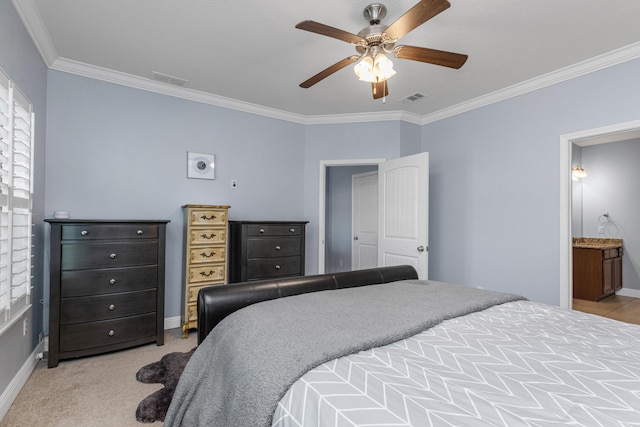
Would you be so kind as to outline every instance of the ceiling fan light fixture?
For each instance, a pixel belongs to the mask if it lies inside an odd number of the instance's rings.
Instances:
[[[380,53],[374,59],[373,75],[378,79],[375,81],[383,81],[397,74],[393,68],[393,64],[391,60],[387,58],[386,54]]]
[[[361,81],[372,83],[385,81],[396,74],[395,69],[394,71],[392,61],[387,58],[385,54],[379,53],[373,57],[369,55],[362,58],[354,67],[354,72]]]
[[[375,81],[373,73],[373,59],[369,56],[364,56],[354,67],[354,71],[357,77],[362,81],[371,82]]]

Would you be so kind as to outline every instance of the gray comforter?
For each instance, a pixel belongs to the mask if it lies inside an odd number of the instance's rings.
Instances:
[[[195,352],[181,377],[165,420],[165,426],[190,426],[241,427],[270,426],[274,411],[279,401],[292,383],[310,369],[332,359],[394,342],[416,334],[450,318],[482,310],[495,305],[524,298],[516,295],[497,293],[436,282],[411,280],[385,284],[311,293],[263,302],[249,306],[227,317],[212,331]]]

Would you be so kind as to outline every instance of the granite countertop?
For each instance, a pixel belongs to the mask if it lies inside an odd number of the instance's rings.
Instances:
[[[577,237],[573,237],[573,247],[576,248],[601,249],[610,249],[615,248],[622,247],[622,239],[606,238]]]

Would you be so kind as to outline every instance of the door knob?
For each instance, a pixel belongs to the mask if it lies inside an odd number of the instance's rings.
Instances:
[[[359,240],[359,237],[358,236],[354,236],[353,239],[355,241]]]
[[[425,251],[425,247],[424,246],[420,246],[416,249],[420,252],[424,252]]]

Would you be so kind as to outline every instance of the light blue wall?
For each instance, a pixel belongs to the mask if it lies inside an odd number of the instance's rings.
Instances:
[[[165,314],[169,318],[181,315],[181,300],[183,213],[181,207],[185,204],[230,205],[229,218],[234,219],[300,219],[304,217],[303,190],[304,127],[300,125],[175,98],[50,70],[48,84],[48,108],[49,114],[47,164],[46,212],[50,216],[54,210],[68,210],[73,218],[154,219],[168,219]],[[216,154],[216,180],[186,179],[187,151]],[[231,189],[231,179],[237,179],[238,188]]]
[[[44,216],[45,133],[47,120],[46,105],[46,67],[31,39],[9,0],[0,0],[0,67],[19,87],[33,105],[36,116],[34,166],[35,171],[34,186],[33,222],[35,226],[33,230],[34,235],[32,292],[31,297],[33,305],[31,310],[24,315],[28,322],[28,330],[25,337],[22,332],[23,324],[22,318],[0,338],[0,396],[37,345],[42,328],[43,310],[39,301],[43,296],[43,268],[44,226],[42,220]]]
[[[585,237],[622,238],[624,247],[623,264],[623,288],[640,290],[640,192],[638,188],[640,181],[640,139],[582,147],[582,165],[589,176],[580,182],[583,190],[582,207],[582,222]],[[612,222],[603,224],[603,234],[599,233],[600,218],[605,212],[609,214]]]
[[[430,277],[439,280],[524,294],[531,299],[553,304],[559,304],[559,136],[565,134],[640,119],[640,60],[635,60],[460,115],[426,125],[422,128],[423,150],[430,152]]]

